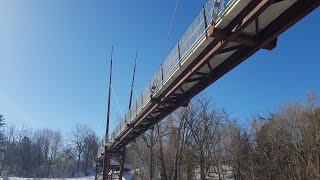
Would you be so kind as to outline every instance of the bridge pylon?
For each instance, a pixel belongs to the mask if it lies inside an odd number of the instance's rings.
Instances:
[[[113,45],[111,51],[110,65],[110,69],[108,99],[107,113],[105,138],[103,139],[101,148],[101,152],[102,153],[98,152],[98,157],[96,161],[96,171],[95,180],[122,180],[123,170],[124,172],[125,151],[125,147],[120,149],[121,148],[113,149],[111,150],[108,136],[109,132],[110,110],[111,91],[112,77],[112,65]]]

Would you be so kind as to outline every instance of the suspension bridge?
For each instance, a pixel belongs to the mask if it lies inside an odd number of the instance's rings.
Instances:
[[[261,49],[267,50],[271,50],[275,48],[277,44],[277,37],[314,10],[320,5],[320,0],[209,0],[181,38],[176,46],[172,50],[156,73],[137,99],[131,104],[129,109],[111,133],[111,137],[108,137],[109,131],[109,114],[107,117],[107,123],[106,136],[103,140],[101,148],[99,149],[96,166],[96,179],[122,179],[123,171],[125,167],[125,151],[127,146],[133,141],[178,108],[187,106],[191,98],[193,97]],[[110,109],[110,87],[109,90],[109,95],[108,112]],[[110,72],[110,83],[111,81],[111,70]]]

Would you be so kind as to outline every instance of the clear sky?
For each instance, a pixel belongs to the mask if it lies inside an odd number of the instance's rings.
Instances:
[[[135,51],[138,50],[138,60],[134,98],[142,90],[159,67],[161,57],[175,3],[173,0],[150,1],[146,0],[127,1],[105,0],[30,0],[26,1],[18,0],[0,0],[0,113],[5,116],[7,123],[24,124],[33,128],[42,128],[46,127],[67,131],[77,123],[89,124],[100,135],[104,133],[105,124],[109,65],[111,46],[114,46],[114,61],[113,88],[119,103],[120,109],[113,95],[112,98],[111,129],[117,123],[117,119],[126,111],[128,105],[132,70],[134,61]],[[233,70],[208,88],[202,93],[216,100],[216,104],[229,110],[233,118],[246,122],[256,113],[261,113],[274,110],[284,103],[304,100],[308,90],[313,90],[320,96],[320,65],[319,50],[320,9],[317,9],[279,38],[277,48],[271,51],[261,51]],[[180,0],[168,46],[168,52],[173,47],[206,2],[205,0]]]

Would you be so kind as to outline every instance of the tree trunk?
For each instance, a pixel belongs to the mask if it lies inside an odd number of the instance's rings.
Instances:
[[[204,159],[203,150],[201,150],[199,158],[200,168],[200,178],[201,180],[205,180],[206,174],[205,174]]]
[[[158,123],[157,126],[158,139],[160,147],[159,150],[160,156],[159,154],[161,165],[161,174],[160,172],[161,179],[166,180],[168,180],[167,173],[166,175],[166,170],[165,161],[163,153],[163,145],[162,138],[159,125]]]
[[[154,165],[154,154],[153,150],[154,144],[154,129],[151,129],[150,142],[150,180],[154,179],[153,178],[154,170],[153,171]]]
[[[178,171],[178,179],[180,180],[181,178],[181,162],[183,155],[183,149],[185,145],[187,140],[186,139],[185,135],[186,131],[186,124],[185,121],[183,124],[183,128],[181,144],[179,152],[179,156]]]
[[[175,158],[174,171],[174,175],[173,180],[177,180],[178,170],[178,163],[179,159],[178,161],[179,157],[179,146],[177,146]]]
[[[77,168],[78,175],[79,175],[79,171],[80,163],[81,153],[78,153],[78,157]]]
[[[218,169],[218,176],[219,180],[222,180],[221,175],[220,164],[218,160],[217,171]]]
[[[181,122],[181,123],[178,130],[178,137],[176,141],[177,141],[177,144],[175,158],[174,171],[174,175],[173,180],[177,180],[178,178],[178,167],[179,165],[177,164],[180,164],[180,155],[179,151],[180,153],[180,148],[179,144],[180,144],[181,131],[183,122]],[[182,141],[181,143],[181,149],[182,147]]]
[[[254,167],[253,159],[252,155],[253,157],[252,153],[254,152],[250,152],[250,156],[251,166],[251,171],[252,179],[255,180]]]
[[[187,180],[192,180],[193,178],[193,173],[192,173],[194,170],[192,165],[191,164],[187,164]]]
[[[318,178],[320,178],[320,148],[318,143],[318,166],[319,170],[318,174]]]

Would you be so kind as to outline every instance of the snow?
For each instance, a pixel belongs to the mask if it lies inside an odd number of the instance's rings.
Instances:
[[[72,178],[26,178],[16,177],[12,177],[0,178],[0,180],[93,180],[96,178],[93,176],[88,176],[90,177],[86,177]]]
[[[93,180],[96,178],[93,176],[89,176],[87,177],[71,178],[28,178],[14,177],[10,177],[0,178],[0,180]],[[123,176],[123,180],[130,180],[132,179],[131,176],[130,172],[125,172]]]

